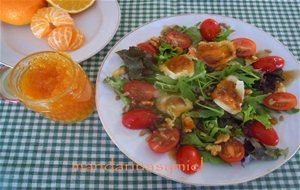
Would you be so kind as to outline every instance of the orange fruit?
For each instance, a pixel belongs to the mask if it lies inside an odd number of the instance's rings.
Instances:
[[[47,4],[46,0],[0,0],[0,20],[7,23],[14,25],[25,25],[30,23],[32,17],[36,12],[39,9],[43,7],[47,6]]]
[[[48,7],[40,9],[36,12],[36,14],[32,17],[31,24],[31,29],[34,35],[38,38],[42,38],[47,36],[55,27],[64,26],[73,26],[74,22],[70,15],[64,11],[60,9],[53,7]]]
[[[79,30],[71,26],[62,26],[56,28],[49,34],[48,39],[48,43],[50,47],[58,51],[71,51],[75,50],[79,48],[83,45],[85,41],[85,37],[83,33]]]
[[[67,12],[69,13],[73,13],[73,14],[81,12],[87,9],[93,5],[93,3],[97,0],[46,0],[53,6],[62,9]]]

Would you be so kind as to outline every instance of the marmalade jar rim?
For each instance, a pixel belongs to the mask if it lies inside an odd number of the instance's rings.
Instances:
[[[41,104],[46,103],[53,102],[61,98],[71,92],[73,87],[76,80],[76,68],[77,64],[80,67],[77,63],[72,60],[68,55],[63,52],[47,51],[40,51],[42,52],[38,52],[30,54],[20,60],[14,67],[11,72],[9,76],[9,85],[11,89],[15,96],[17,96],[21,101],[25,103],[36,104]],[[50,55],[48,54],[52,54],[61,58],[59,59],[63,59],[69,62],[70,63],[72,75],[72,79],[69,84],[67,88],[65,89],[60,93],[59,94],[49,98],[41,99],[33,99],[27,96],[19,89],[18,84],[20,80],[20,76],[23,74],[21,70],[21,75],[18,70],[21,66],[25,66],[21,64],[28,64],[24,67],[28,67],[30,65],[30,61],[35,58],[46,56]],[[16,75],[20,75],[19,77]],[[18,77],[18,79],[15,78]]]

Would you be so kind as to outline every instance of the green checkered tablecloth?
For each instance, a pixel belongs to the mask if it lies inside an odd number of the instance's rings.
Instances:
[[[230,190],[239,189],[300,189],[300,156],[299,152],[289,161],[277,170],[259,179],[239,185],[219,187],[197,187],[174,182],[145,171],[120,171],[116,172],[98,171],[88,171],[72,172],[71,163],[109,163],[112,157],[117,163],[132,163],[112,142],[104,130],[96,112],[83,122],[72,124],[60,124],[48,120],[18,104],[8,103],[0,99],[0,189],[90,189],[108,188],[121,189],[143,189],[147,188],[154,189],[178,189],[183,188],[194,189],[226,189]],[[285,44],[298,60],[300,56],[300,0],[258,0],[204,1],[188,0],[184,1],[174,0],[146,0],[142,1],[132,0],[120,0],[121,16],[120,26],[112,41],[100,52],[93,57],[81,64],[91,78],[95,82],[99,66],[109,50],[121,37],[135,28],[145,23],[161,17],[186,13],[210,13],[233,17],[255,25],[267,32]]]

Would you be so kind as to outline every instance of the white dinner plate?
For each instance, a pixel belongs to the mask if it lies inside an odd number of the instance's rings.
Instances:
[[[91,57],[97,53],[107,45],[113,37],[117,30],[120,22],[120,9],[117,0],[97,0],[90,8],[83,12],[72,16],[75,20],[75,26],[83,32],[87,40],[84,46],[77,50],[68,52],[74,60],[79,63]],[[14,26],[1,22],[0,29],[1,29],[0,36],[1,45],[0,58],[1,63],[7,66],[12,67],[22,58],[29,54],[36,52],[53,50],[48,46],[46,38],[41,39],[35,38],[30,29],[30,25],[22,26]]]
[[[148,146],[144,136],[139,136],[140,131],[128,129],[122,125],[121,120],[123,103],[119,100],[116,100],[116,96],[112,89],[102,82],[103,80],[122,64],[122,59],[115,53],[120,50],[126,49],[139,43],[145,41],[153,36],[158,36],[163,26],[175,24],[180,25],[191,26],[207,18],[212,18],[220,22],[227,23],[236,31],[229,37],[232,39],[239,37],[246,37],[254,40],[257,44],[258,50],[271,49],[273,55],[277,55],[283,57],[286,62],[284,70],[300,70],[300,65],[290,52],[278,41],[268,34],[257,28],[251,25],[236,19],[216,15],[198,14],[174,16],[157,20],[142,26],[123,37],[111,50],[106,57],[99,71],[97,81],[96,98],[97,110],[105,130],[112,140],[123,153],[135,162],[141,165],[147,166],[150,171],[161,176],[183,183],[206,186],[235,184],[249,181],[267,174],[278,168],[293,156],[299,148],[300,142],[300,130],[299,126],[300,118],[300,114],[289,115],[283,114],[285,119],[277,125],[275,127],[279,135],[280,141],[277,147],[284,148],[289,147],[289,153],[286,158],[282,157],[277,160],[271,161],[255,161],[243,168],[240,163],[230,166],[205,164],[202,170],[193,175],[188,175],[178,170],[174,171],[169,169],[165,170],[166,164],[169,168],[176,163],[168,154],[158,154],[151,151]],[[300,100],[300,80],[296,80],[287,87],[287,91],[294,93]],[[155,165],[154,170],[149,166]],[[163,164],[163,169],[159,167]]]

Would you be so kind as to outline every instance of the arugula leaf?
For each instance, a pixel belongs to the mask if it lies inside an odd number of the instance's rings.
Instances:
[[[245,65],[246,62],[245,59],[241,58],[236,58],[232,61],[235,61],[242,65]]]
[[[212,107],[200,104],[201,103],[197,103],[197,105],[201,107],[202,108],[200,108],[195,111],[193,111],[185,113],[186,115],[191,117],[194,118],[205,118],[216,117],[220,117],[224,115],[224,111],[223,109],[219,109]]]
[[[242,111],[243,117],[243,123],[244,123],[253,119],[254,117],[255,111],[253,106],[251,105],[249,105],[247,109],[243,109]]]
[[[129,109],[131,103],[130,99],[126,96],[124,95],[123,90],[123,86],[126,81],[127,80],[120,78],[119,76],[117,77],[109,77],[105,78],[104,82],[108,84],[115,92],[120,98],[125,105],[125,108],[128,109]]]
[[[177,84],[177,80],[173,79],[168,76],[160,74],[156,74],[155,77],[156,80],[163,82],[167,84],[176,85]]]
[[[224,115],[224,110],[223,109],[219,109],[214,107],[207,106],[199,103],[197,103],[197,105],[203,108],[213,112],[215,113],[215,117],[220,117]]]
[[[217,78],[215,79],[221,80],[225,78],[230,75],[232,75],[237,76],[240,80],[244,81],[245,85],[249,87],[251,87],[254,83],[256,81],[260,80],[260,78],[259,74],[255,73],[254,72],[251,66],[249,65],[244,66],[239,64],[233,64],[235,65],[230,65],[221,71],[216,71],[211,73],[207,73],[207,76]]]
[[[234,72],[231,74],[237,76],[240,80],[244,81],[245,85],[249,87],[251,87],[254,83],[256,81],[260,80],[260,76],[256,73],[255,73],[250,65],[243,66],[241,65],[236,65],[238,66],[233,65]]]
[[[200,153],[204,160],[204,162],[208,162],[214,165],[219,165],[221,164],[232,165],[224,161],[220,158],[216,156],[212,156],[209,152],[205,151],[200,151]]]
[[[251,96],[246,96],[245,98],[245,102],[252,105],[259,104],[263,104],[263,100],[270,94],[266,94],[259,92],[257,92],[257,95],[253,93]]]
[[[258,115],[254,116],[254,119],[260,122],[268,129],[268,128],[272,128],[273,126],[270,121],[271,117],[269,114],[265,114],[261,115]]]
[[[244,102],[244,108],[248,108],[245,106],[249,106],[249,105],[253,106],[254,109],[256,113],[261,115],[266,114],[270,114],[271,112],[271,110],[265,106],[264,107],[263,101],[265,97],[269,95],[270,94],[264,94],[260,92],[259,91],[257,96],[255,93],[255,91],[252,96],[246,96]]]
[[[165,75],[160,74],[156,74],[152,80],[152,78],[150,79],[151,81],[153,80],[154,86],[163,91],[170,92],[177,92],[178,90],[177,81],[178,83],[178,81],[169,77]],[[149,78],[148,79],[149,81]]]
[[[208,133],[209,133],[214,129],[212,128],[217,128],[218,126],[218,124],[217,119],[212,119],[210,120],[204,120],[202,126],[201,126],[204,131]]]
[[[220,127],[216,128],[213,128],[216,130],[217,129],[216,133],[221,133],[219,132],[224,133],[231,134],[231,129],[234,128],[230,125],[226,125],[224,128]]]
[[[267,96],[265,93],[264,95],[252,96],[246,96],[244,103],[243,110],[242,108],[243,119],[243,123],[248,122],[246,121],[256,120],[260,122],[267,128],[271,128],[273,127],[270,121],[271,117],[270,114],[270,110],[263,105],[263,99]]]
[[[177,85],[180,92],[182,96],[192,101],[192,102],[196,101],[197,98],[196,97],[195,93],[193,92],[191,84],[187,83],[187,78],[183,77],[182,77],[178,79]]]
[[[193,76],[189,78],[189,81],[192,81],[196,79],[204,79],[206,74],[206,68],[205,70],[206,65],[204,61],[198,60],[195,63],[195,72]]]
[[[182,32],[186,34],[190,37],[193,42],[193,45],[196,45],[202,38],[199,30],[197,26],[193,26],[191,27],[185,28]]]
[[[191,132],[193,133],[188,133],[184,135],[182,139],[181,144],[186,145],[193,145],[199,147],[203,147],[203,149],[206,145],[205,143],[201,141],[197,135],[198,134]]]
[[[299,113],[300,111],[300,109],[298,108],[295,108],[285,111],[286,113],[291,114]]]
[[[185,113],[185,115],[186,115],[193,118],[204,118],[204,119],[212,117],[217,117],[219,114],[215,112],[209,110],[203,109],[198,109],[197,111],[193,111]]]
[[[192,88],[192,86],[188,81],[188,77],[180,77],[180,78],[176,80],[169,77],[165,75],[158,74],[153,78],[155,79],[154,86],[164,91],[169,92],[178,92],[185,98],[189,99],[189,100],[194,102],[197,99],[195,94]]]
[[[182,139],[181,144],[185,144],[192,145],[199,147],[205,148],[208,145],[213,143],[216,139],[208,134],[204,132],[199,130],[200,129],[194,129],[193,132],[185,134]]]
[[[231,134],[231,132],[232,126],[228,125],[227,125],[223,128],[224,127],[220,127],[219,128],[217,119],[210,119],[212,120],[207,120],[203,121],[202,128],[206,133],[209,133],[209,137],[210,136],[214,138],[216,135],[217,134],[221,132],[222,133],[226,133]]]
[[[239,127],[240,128],[235,128],[233,131],[233,136],[239,138],[243,135],[243,132],[241,128]]]
[[[157,60],[159,65],[169,60],[177,55],[177,48],[175,48],[170,45],[166,43],[161,43],[159,49],[159,53],[158,55],[154,55],[154,58],[158,59]]]
[[[229,29],[228,30],[222,29],[218,36],[212,41],[218,42],[227,40],[228,36],[234,32],[235,32],[235,30]]]
[[[199,129],[195,129],[194,132],[195,134],[196,132],[196,134],[200,140],[204,141],[206,143],[213,143],[216,139],[201,131]]]
[[[156,81],[154,84],[155,87],[162,90],[162,91],[169,92],[174,92],[174,93],[178,91],[178,87],[177,85],[167,84],[162,82]]]

